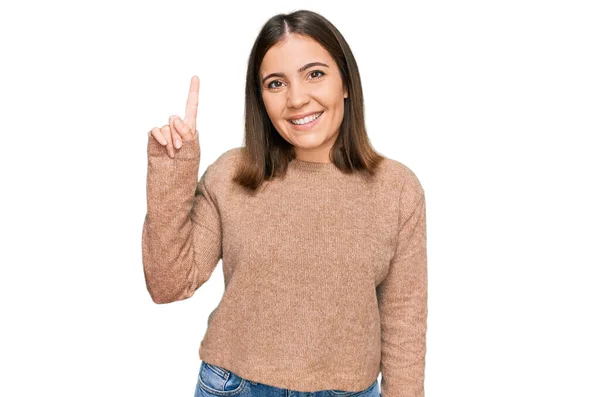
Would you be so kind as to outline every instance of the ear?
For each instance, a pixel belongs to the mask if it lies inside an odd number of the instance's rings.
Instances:
[[[348,92],[346,88],[344,88],[344,99],[348,98]]]

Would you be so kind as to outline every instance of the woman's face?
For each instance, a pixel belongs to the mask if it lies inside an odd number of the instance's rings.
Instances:
[[[344,114],[344,99],[349,95],[344,88],[337,64],[327,51],[317,42],[306,36],[292,34],[287,38],[270,48],[263,59],[259,73],[263,101],[270,119],[275,128],[286,141],[295,146],[296,158],[304,161],[321,162],[330,162],[329,152],[337,137]],[[307,114],[316,114],[320,114],[318,119],[303,125],[294,125],[291,120],[301,118]],[[320,64],[308,65],[316,62]]]

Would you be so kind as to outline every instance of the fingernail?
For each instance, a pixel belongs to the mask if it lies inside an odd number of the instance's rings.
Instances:
[[[175,146],[178,150],[181,146],[182,145],[180,140],[176,139],[175,142]]]

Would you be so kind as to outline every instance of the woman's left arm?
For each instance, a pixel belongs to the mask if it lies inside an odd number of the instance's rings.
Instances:
[[[424,379],[426,344],[427,318],[428,313],[426,219],[425,195],[419,183],[416,189],[408,189],[403,198],[396,252],[391,262],[387,276],[377,288],[377,292],[381,323],[381,349],[382,397],[424,397]]]

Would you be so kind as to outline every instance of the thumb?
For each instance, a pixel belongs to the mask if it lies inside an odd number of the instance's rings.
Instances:
[[[188,125],[181,120],[178,116],[175,116],[173,122],[175,127],[177,131],[181,136],[183,140],[192,140],[194,137],[194,131],[191,131],[191,130]]]

